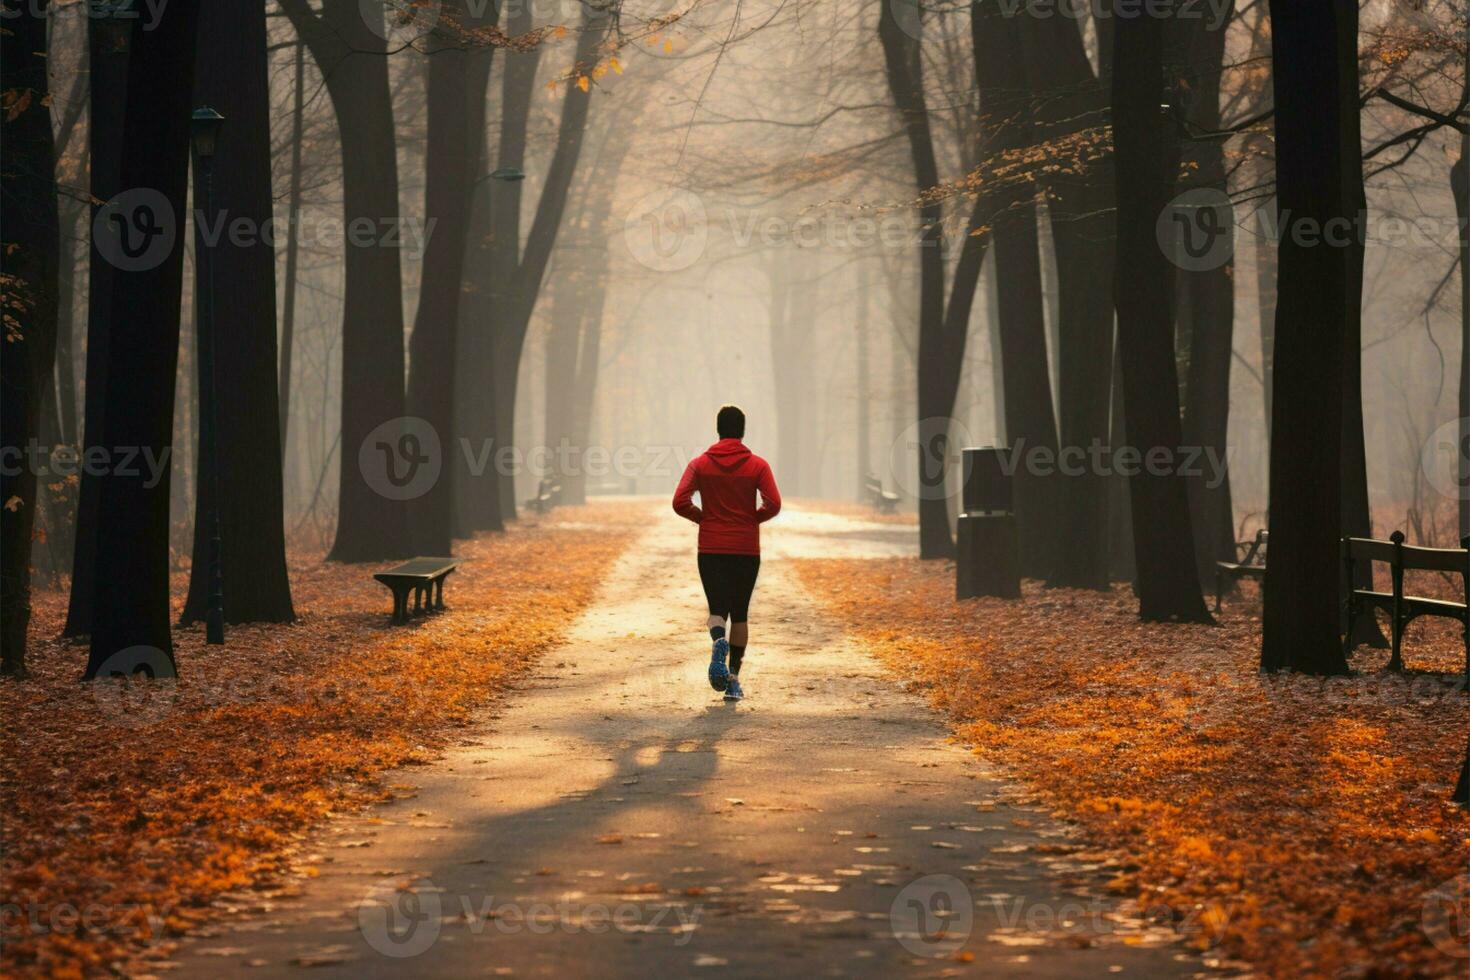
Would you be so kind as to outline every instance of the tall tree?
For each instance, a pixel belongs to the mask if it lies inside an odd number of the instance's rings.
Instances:
[[[1456,206],[1459,230],[1458,251],[1461,293],[1460,348],[1457,401],[1459,418],[1458,429],[1457,479],[1460,490],[1457,506],[1457,523],[1459,536],[1463,539],[1470,535],[1470,125],[1464,125],[1460,131],[1458,159],[1451,169],[1450,182]],[[1470,36],[1467,41],[1462,69],[1464,77],[1460,105],[1470,105]],[[1467,772],[1461,780],[1470,779],[1470,750],[1467,750]]]
[[[896,0],[881,6],[878,32],[884,55],[888,87],[908,141],[919,200],[919,324],[916,363],[919,434],[915,448],[919,480],[920,556],[927,559],[953,557],[954,549],[945,490],[945,471],[952,455],[948,445],[948,425],[954,409],[968,335],[970,315],[988,238],[980,232],[988,202],[981,196],[966,227],[947,306],[942,203],[938,196],[939,172],[924,89],[921,44],[915,25],[922,25],[922,11],[917,0]],[[900,21],[899,5],[907,6]]]
[[[474,182],[471,186],[455,349],[454,390],[454,429],[471,451],[454,453],[451,460],[456,536],[469,537],[479,530],[504,530],[493,457],[483,454],[488,446],[493,453],[494,419],[491,313],[493,309],[490,252],[493,245],[491,199],[499,180],[493,180],[486,135],[487,100],[493,47],[478,44],[468,52],[471,76],[484,81],[470,84],[467,103]],[[509,72],[513,52],[507,51],[502,72]],[[504,25],[512,31],[516,22],[513,18]]]
[[[460,310],[455,381],[455,415],[457,428],[472,450],[455,458],[456,530],[463,537],[482,530],[503,530],[505,520],[514,517],[514,478],[497,456],[506,445],[499,423],[496,358],[498,347],[497,334],[507,301],[505,277],[513,268],[519,253],[522,190],[516,175],[524,175],[526,133],[537,68],[543,51],[541,43],[520,44],[533,28],[531,5],[519,5],[509,10],[503,26],[511,41],[502,61],[499,135],[493,157],[484,134],[484,96],[478,98],[480,126],[476,131],[476,178],[471,204],[465,263],[465,292]]]
[[[1275,0],[1271,4],[1278,205],[1286,222],[1278,246],[1279,286],[1276,321],[1269,489],[1271,572],[1265,583],[1262,668],[1324,674],[1345,673],[1346,665],[1339,640],[1339,539],[1343,526],[1344,407],[1348,356],[1358,357],[1355,328],[1344,326],[1359,316],[1363,239],[1361,220],[1364,199],[1359,125],[1356,0],[1324,0],[1312,4]]]
[[[337,118],[341,155],[344,228],[357,237],[345,248],[338,523],[329,559],[351,562],[401,557],[407,549],[405,506],[379,491],[358,465],[359,453],[376,428],[405,415],[405,358],[400,255],[397,246],[388,244],[387,223],[400,215],[394,117],[390,95],[383,9],[379,4],[354,0],[323,0],[319,13],[305,0],[282,0],[281,6],[307,46],[322,75]]]
[[[280,400],[280,440],[283,454],[287,451],[295,339],[295,320],[300,239],[298,226],[302,203],[302,162],[305,98],[305,45],[298,42],[296,49],[290,152],[290,173],[287,206],[288,221],[285,263],[278,391]]]
[[[488,247],[482,252],[484,296],[478,328],[488,332],[484,363],[487,374],[481,386],[486,396],[482,408],[489,422],[496,449],[512,449],[514,442],[514,404],[519,368],[519,349],[512,350],[516,313],[514,309],[522,243],[523,184],[520,179],[490,179],[486,210]],[[527,135],[531,104],[536,88],[536,77],[544,51],[543,44],[536,43],[506,53],[502,79],[501,117],[497,145],[497,170],[503,174],[524,173],[528,142]],[[492,471],[495,511],[498,521],[513,520],[517,514],[514,472],[505,465]],[[528,36],[535,24],[529,3],[509,13],[508,29],[515,38]]]
[[[1233,353],[1234,290],[1235,272],[1232,247],[1225,253],[1232,257],[1212,268],[1179,270],[1179,333],[1187,345],[1189,355],[1183,421],[1186,442],[1225,459],[1230,401],[1230,376]],[[1178,42],[1184,62],[1176,68],[1180,91],[1191,93],[1185,109],[1191,132],[1213,134],[1221,129],[1220,106],[1221,84],[1225,69],[1225,42],[1231,18],[1223,17],[1217,21],[1201,18],[1177,22],[1184,35]],[[1192,520],[1196,535],[1196,554],[1201,583],[1212,582],[1216,560],[1235,560],[1233,512],[1228,474],[1222,473],[1218,483],[1204,477],[1191,477],[1189,487]],[[1190,169],[1196,176],[1191,185],[1226,191],[1226,170],[1223,138],[1206,138],[1188,141]],[[1219,222],[1224,235],[1234,236],[1233,219]]]
[[[613,23],[612,10],[590,5],[584,6],[572,67],[557,87],[565,92],[554,149],[541,186],[530,228],[521,236],[521,182],[497,180],[490,196],[490,247],[474,254],[475,260],[490,266],[479,270],[476,281],[489,286],[475,312],[489,323],[493,431],[496,448],[514,447],[515,413],[520,363],[530,323],[562,221],[581,151],[593,93],[592,76],[597,66],[598,53]],[[535,81],[535,65],[520,60],[529,57],[528,53],[506,57],[505,86],[498,168],[520,170],[525,162],[526,119],[523,108]],[[515,517],[514,482],[510,467],[497,467],[500,516],[511,519]],[[513,16],[510,23],[513,33],[518,25]],[[474,329],[486,329],[483,321]]]
[[[1118,261],[1115,294],[1127,440],[1146,462],[1129,482],[1134,529],[1137,593],[1143,620],[1211,622],[1200,591],[1186,485],[1176,472],[1157,473],[1147,462],[1158,450],[1174,455],[1182,444],[1172,310],[1173,269],[1156,240],[1156,224],[1167,203],[1173,168],[1161,105],[1164,93],[1163,22],[1159,17],[1134,16],[1114,25],[1113,126],[1116,164]]]
[[[211,590],[211,544],[214,508],[218,509],[226,585],[224,611],[227,622],[285,622],[295,619],[285,560],[281,427],[278,413],[275,260],[274,242],[262,233],[235,234],[234,227],[265,229],[272,218],[270,110],[265,9],[260,5],[213,3],[201,6],[195,86],[195,104],[212,106],[226,118],[218,134],[209,214],[202,211],[207,195],[202,172],[194,173],[196,269],[210,268],[213,294],[212,328],[196,315],[198,392],[213,390],[216,410],[209,413],[201,403],[192,568],[182,623],[205,619]],[[196,290],[196,301],[204,303],[203,290]],[[206,435],[217,424],[215,439]]]
[[[1009,445],[1057,453],[1058,441],[1048,360],[1040,251],[1037,227],[1036,185],[1030,173],[1015,174],[1013,161],[1024,149],[1034,129],[1033,106],[1021,57],[1014,54],[1022,47],[1019,25],[994,2],[974,2],[971,7],[975,67],[985,139],[983,151],[997,187],[992,193],[995,282],[1005,440]],[[1064,553],[1058,479],[1022,465],[1015,470],[1014,500],[1024,576],[1040,578],[1053,574]]]
[[[96,533],[97,583],[93,598],[90,654],[85,677],[142,667],[156,676],[174,675],[169,597],[169,473],[183,275],[183,242],[178,228],[185,212],[198,0],[175,0],[154,25],[132,22],[118,181],[134,195],[125,201],[119,196],[106,218],[114,223],[124,258],[110,277],[107,352],[99,445],[109,448],[118,464],[100,481]],[[118,457],[125,451],[158,465],[121,465]]]
[[[1112,61],[1112,16],[1097,18],[1097,68],[1090,59],[1075,18],[1019,17],[1020,57],[1026,72],[1028,90],[1036,103],[1037,135],[1066,165],[1042,169],[1040,178],[1045,194],[1058,282],[1057,329],[1058,428],[1060,445],[1085,450],[1110,444],[1110,395],[1114,385],[1114,260],[1116,250],[1113,163],[1108,151],[1107,114]],[[1061,538],[1066,541],[1047,581],[1051,586],[1105,589],[1109,587],[1109,485],[1104,475],[1086,466],[1082,474],[1060,480]]]
[[[131,31],[119,18],[89,17],[88,22],[90,101],[88,134],[90,217],[94,222],[103,205],[122,189],[120,182],[121,154]],[[101,442],[110,332],[112,263],[102,254],[96,235],[89,235],[90,249],[82,445],[83,457],[88,450],[106,451]],[[96,582],[96,551],[98,512],[102,474],[94,468],[83,467],[79,490],[69,602],[63,636],[80,636],[90,633]]]
[[[770,286],[767,317],[770,336],[771,371],[777,432],[777,466],[791,494],[817,496],[813,473],[817,455],[813,450],[815,431],[812,402],[815,320],[820,308],[819,296],[821,285],[820,257],[805,249],[772,249],[766,257],[766,276]]]
[[[0,128],[0,172],[3,176],[4,227],[0,244],[0,311],[4,318],[4,356],[0,360],[0,436],[6,462],[0,474],[0,674],[25,674],[26,637],[30,616],[30,584],[33,531],[37,510],[37,472],[28,447],[38,434],[42,390],[51,380],[55,352],[60,228],[56,193],[54,145],[47,66],[47,3],[43,0],[34,4],[5,0],[0,43],[0,102],[5,110]]]
[[[600,369],[600,353],[610,276],[610,251],[606,246],[613,233],[611,222],[617,176],[633,143],[624,136],[629,122],[625,108],[605,118],[594,163],[579,180],[581,206],[576,218],[567,222],[558,247],[557,269],[562,270],[556,278],[547,355],[545,444],[554,450],[564,444],[582,451],[569,472],[561,473],[562,501],[569,504],[585,504],[588,472],[586,452],[591,434],[592,412]]]
[[[459,320],[470,200],[478,147],[471,125],[484,125],[470,101],[478,96],[482,103],[490,66],[489,58],[472,58],[468,48],[477,42],[459,4],[444,7],[439,25],[428,39],[425,52],[428,60],[425,217],[435,225],[425,253],[418,311],[410,342],[409,409],[434,427],[445,447],[453,445],[456,337]],[[453,470],[445,467],[438,481],[416,503],[409,527],[413,552],[441,555],[450,553],[455,530]]]

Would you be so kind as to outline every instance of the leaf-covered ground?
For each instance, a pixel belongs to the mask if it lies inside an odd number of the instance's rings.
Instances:
[[[1456,623],[1415,625],[1405,648],[1410,675],[1387,675],[1380,651],[1360,650],[1353,663],[1362,676],[1328,682],[1264,678],[1257,672],[1260,606],[1254,594],[1228,602],[1220,627],[1140,625],[1127,587],[1104,594],[1026,586],[1021,601],[990,599],[955,602],[953,563],[900,560],[803,560],[801,578],[900,678],[921,689],[954,721],[957,736],[1004,764],[1096,839],[1125,853],[1127,870],[1110,887],[1146,907],[1167,907],[1197,927],[1196,942],[1275,977],[1464,977],[1470,969],[1470,817],[1448,801],[1470,734],[1470,710],[1457,676],[1465,663]]]
[[[326,564],[317,555],[292,558],[296,624],[232,627],[224,648],[205,647],[202,627],[175,630],[180,681],[166,685],[79,684],[87,648],[56,640],[65,614],[65,594],[41,592],[32,624],[31,679],[0,684],[0,713],[11,736],[0,764],[0,818],[3,822],[3,971],[64,977],[103,974],[143,948],[159,952],[175,936],[217,915],[223,894],[251,890],[266,902],[289,890],[288,872],[312,874],[292,857],[308,829],[336,812],[393,794],[379,778],[385,769],[427,762],[480,703],[507,689],[538,655],[556,643],[598,587],[600,570],[619,555],[645,516],[640,505],[605,504],[557,510],[551,518],[461,545],[462,566],[445,588],[448,612],[390,628],[388,591],[370,578],[376,566]],[[180,603],[188,582],[181,574],[173,592]]]

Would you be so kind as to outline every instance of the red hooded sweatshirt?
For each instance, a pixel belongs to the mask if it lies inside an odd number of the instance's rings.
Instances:
[[[759,525],[777,515],[781,506],[780,496],[770,467],[765,460],[753,454],[739,439],[729,438],[718,441],[703,454],[690,462],[681,479],[673,499],[673,509],[679,515],[699,525],[698,548],[699,553],[756,555],[760,554]],[[700,493],[702,507],[694,504],[691,498],[696,491]],[[756,500],[757,490],[761,499],[759,507]]]

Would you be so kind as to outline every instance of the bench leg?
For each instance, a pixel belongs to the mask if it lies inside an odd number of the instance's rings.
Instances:
[[[1402,672],[1404,667],[1401,655],[1402,640],[1406,625],[1400,616],[1395,615],[1392,626],[1391,645],[1391,658],[1388,667],[1389,671]]]
[[[1215,572],[1215,593],[1214,612],[1217,616],[1221,611],[1221,603],[1223,587],[1222,582],[1222,572],[1217,568]]]
[[[441,611],[446,609],[443,598],[444,585],[447,575],[439,578],[435,584],[435,588],[434,609]]]
[[[406,622],[408,618],[407,611],[407,602],[408,600],[407,589],[403,588],[393,588],[394,602],[394,608],[392,620],[395,624],[400,624]]]

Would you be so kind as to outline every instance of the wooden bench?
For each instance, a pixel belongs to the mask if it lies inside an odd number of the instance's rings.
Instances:
[[[562,489],[561,484],[546,476],[540,481],[536,495],[526,502],[526,506],[540,513],[545,513],[560,503]]]
[[[1422,616],[1437,616],[1459,620],[1465,644],[1467,680],[1470,680],[1470,621],[1466,603],[1408,595],[1404,591],[1404,575],[1406,571],[1437,571],[1457,574],[1461,577],[1462,595],[1470,596],[1470,550],[1433,548],[1406,545],[1404,533],[1396,530],[1389,541],[1349,537],[1343,539],[1342,552],[1348,588],[1347,613],[1347,631],[1344,641],[1344,653],[1351,653],[1354,621],[1362,613],[1381,608],[1389,613],[1392,625],[1391,640],[1392,652],[1389,669],[1403,670],[1401,648],[1403,635],[1409,623]],[[1363,561],[1388,563],[1391,572],[1392,592],[1381,592],[1353,587],[1355,566]]]
[[[392,620],[395,624],[408,622],[410,616],[439,611],[445,608],[443,597],[445,579],[457,568],[459,560],[447,557],[417,557],[386,571],[375,573],[374,578],[392,590],[394,605]],[[415,603],[410,613],[409,596],[412,591]]]
[[[864,478],[864,489],[869,499],[870,504],[881,513],[894,513],[900,499],[898,494],[884,490],[882,483],[876,478],[869,476]]]
[[[1215,581],[1215,599],[1214,608],[1217,615],[1221,610],[1221,600],[1227,578],[1232,585],[1242,578],[1249,578],[1263,583],[1266,570],[1266,549],[1268,542],[1268,532],[1264,529],[1258,531],[1251,541],[1237,543],[1237,551],[1243,550],[1243,554],[1238,562],[1216,562]]]

